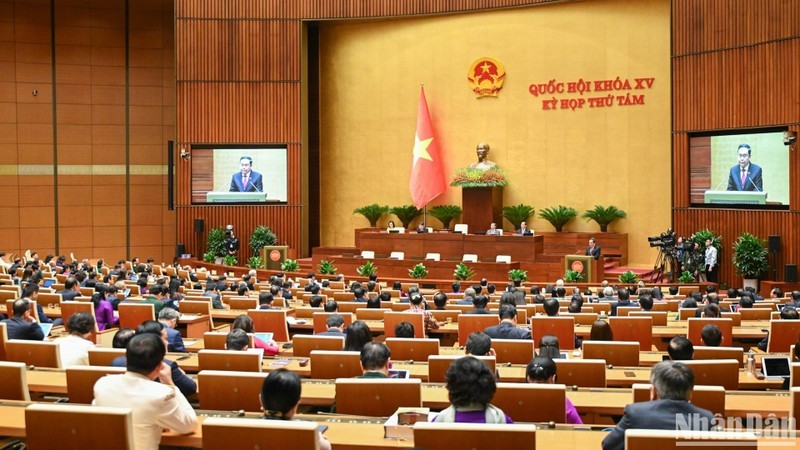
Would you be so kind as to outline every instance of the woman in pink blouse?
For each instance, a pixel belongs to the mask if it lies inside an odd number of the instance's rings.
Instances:
[[[94,306],[96,321],[97,321],[98,329],[101,331],[118,325],[119,321],[118,317],[114,316],[114,312],[112,304],[103,298],[101,293],[94,293],[91,300]]]

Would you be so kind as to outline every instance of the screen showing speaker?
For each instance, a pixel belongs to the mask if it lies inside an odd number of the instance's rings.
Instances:
[[[729,131],[712,134],[694,135],[689,138],[690,172],[690,193],[692,206],[735,208],[776,209],[789,209],[789,146],[785,140],[784,129],[765,129],[761,130]]]
[[[236,146],[217,146],[211,147],[193,146],[191,153],[191,171],[192,204],[286,203],[288,199],[287,172],[287,146],[249,145],[238,145]]]

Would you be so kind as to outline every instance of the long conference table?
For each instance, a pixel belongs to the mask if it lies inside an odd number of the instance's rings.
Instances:
[[[480,260],[494,260],[496,255],[509,255],[513,261],[536,262],[538,256],[542,254],[544,249],[544,240],[542,235],[526,236],[507,234],[501,236],[491,235],[481,235],[454,233],[404,233],[400,234],[381,232],[363,232],[356,235],[356,244],[360,249],[373,251],[377,254],[388,256],[393,252],[403,252],[407,255],[425,255],[429,253],[439,253],[442,259],[461,260],[464,254],[476,254]]]

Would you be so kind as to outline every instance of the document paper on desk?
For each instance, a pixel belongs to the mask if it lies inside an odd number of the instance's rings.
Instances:
[[[413,440],[413,427],[414,423],[432,421],[435,415],[430,414],[430,408],[418,407],[401,407],[391,416],[387,420],[384,424],[384,437],[396,439],[409,440]]]

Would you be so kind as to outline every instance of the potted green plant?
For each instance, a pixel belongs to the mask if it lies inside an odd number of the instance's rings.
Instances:
[[[535,209],[530,205],[522,204],[503,207],[503,216],[508,222],[512,224],[515,230],[521,229],[520,228],[521,223],[527,221],[530,216],[534,213]]]
[[[749,233],[743,233],[733,245],[733,263],[736,268],[737,273],[743,276],[745,287],[750,286],[757,287],[759,276],[768,271],[769,267],[768,256],[768,251],[765,245],[765,241]]]
[[[285,272],[295,272],[299,271],[300,267],[298,262],[296,260],[286,259],[281,265],[281,270]]]
[[[213,251],[207,251],[203,256],[203,261],[209,263],[213,263],[215,262],[217,257],[214,253]]]
[[[263,247],[275,245],[277,243],[278,239],[275,233],[268,227],[261,225],[254,229],[249,241],[249,245],[252,251],[254,256],[259,256]]]
[[[630,271],[626,271],[619,275],[618,279],[620,283],[628,285],[632,285],[638,283],[638,276],[634,272]]]
[[[408,271],[410,277],[416,279],[421,279],[428,275],[428,271],[424,264],[418,263],[410,269]]]
[[[370,223],[370,227],[377,227],[377,223],[381,217],[389,212],[389,207],[385,205],[372,204],[356,208],[353,212],[353,214],[359,214],[365,217]]]
[[[552,224],[557,232],[562,232],[564,226],[571,220],[577,216],[577,211],[573,208],[562,205],[551,208],[545,208],[539,212],[539,216]]]
[[[263,265],[263,261],[261,257],[259,256],[254,256],[248,259],[247,267],[255,269],[264,268]]]
[[[616,220],[626,218],[627,216],[626,212],[612,205],[607,207],[600,205],[595,205],[595,207],[586,211],[582,216],[586,220],[592,220],[598,223],[601,232],[607,232],[610,224]]]
[[[317,267],[318,267],[318,273],[320,274],[331,275],[336,274],[337,270],[333,263],[334,261],[321,260]]]
[[[454,271],[454,279],[462,281],[470,280],[475,274],[475,270],[463,263],[459,263],[456,267]]]
[[[691,272],[688,271],[684,271],[678,279],[678,282],[684,284],[690,284],[695,282],[696,280],[694,276]]]
[[[462,214],[462,208],[456,205],[438,205],[431,208],[429,214],[438,220],[442,223],[444,229],[450,229],[450,225],[453,220]]]
[[[231,266],[235,266],[238,264],[238,260],[236,256],[237,255],[227,255],[223,257],[223,264],[226,265]]]
[[[700,242],[700,248],[702,251],[705,247],[705,242],[710,238],[713,246],[717,249],[718,253],[722,250],[722,237],[718,235],[714,232],[708,229],[702,229],[697,231],[692,235],[692,239],[696,242]]]
[[[208,262],[215,262],[219,264],[223,263],[223,259],[226,254],[225,248],[226,232],[225,228],[218,227],[216,228],[212,228],[208,233],[206,242],[207,250],[207,255],[213,255],[213,259],[209,261],[209,257],[204,256],[204,260]]]
[[[422,210],[417,208],[413,205],[404,205],[400,206],[392,207],[389,212],[395,215],[402,223],[404,228],[410,228],[411,223],[418,217],[422,214]]]
[[[523,282],[527,281],[528,280],[527,271],[520,269],[512,269],[508,271],[508,277],[510,281],[519,280]]]
[[[574,270],[568,269],[565,272],[564,277],[564,281],[567,282],[579,282],[583,279],[583,275],[579,272]]]
[[[371,261],[367,261],[365,264],[357,268],[356,270],[359,275],[363,277],[369,277],[377,272],[377,268]]]

